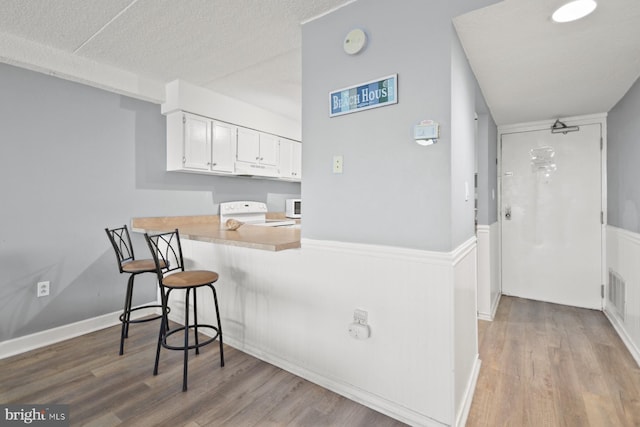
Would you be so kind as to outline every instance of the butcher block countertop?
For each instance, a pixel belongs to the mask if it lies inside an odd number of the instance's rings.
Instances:
[[[276,227],[260,226],[245,224],[236,230],[232,231],[221,228],[218,215],[199,216],[152,217],[140,218],[133,218],[131,227],[134,232],[146,232],[150,234],[172,231],[177,228],[180,234],[181,239],[185,239],[271,251],[277,251],[300,248],[300,227]],[[267,219],[285,219],[284,213],[267,213]]]

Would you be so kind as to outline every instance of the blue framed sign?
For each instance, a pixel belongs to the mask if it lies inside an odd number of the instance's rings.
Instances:
[[[330,92],[329,116],[331,117],[394,104],[398,103],[397,96],[397,74],[396,74]]]

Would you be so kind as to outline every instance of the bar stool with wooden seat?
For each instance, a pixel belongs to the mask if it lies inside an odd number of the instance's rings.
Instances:
[[[148,305],[132,308],[132,302],[134,279],[136,275],[144,273],[153,273],[157,270],[153,259],[135,259],[133,247],[126,224],[123,227],[110,229],[105,227],[106,233],[114,249],[120,273],[130,273],[128,282],[123,313],[119,317],[122,324],[119,355],[123,355],[124,349],[124,340],[128,338],[129,324],[147,322],[163,318],[161,314],[154,316],[131,320],[131,313],[143,309],[160,309],[162,305]]]
[[[197,270],[185,271],[183,257],[178,229],[173,231],[154,235],[144,234],[154,260],[161,292],[162,308],[164,319],[161,323],[153,374],[157,376],[160,353],[162,347],[172,350],[180,350],[184,352],[183,361],[183,391],[187,391],[188,361],[188,351],[194,349],[197,355],[200,348],[219,339],[220,367],[224,367],[223,338],[216,290],[213,284],[220,278],[216,272],[205,270]],[[203,324],[198,324],[197,299],[197,290],[202,287],[208,287],[212,292],[216,315],[217,325]],[[184,309],[184,326],[170,330],[168,321],[169,304],[169,296],[173,290],[185,290]],[[184,334],[184,345],[169,344],[168,339],[174,334],[182,330]],[[204,328],[214,332],[212,337],[200,343],[198,335],[198,330]],[[189,325],[189,297],[193,290],[193,324]],[[189,343],[189,330],[193,330],[195,336],[193,345]]]

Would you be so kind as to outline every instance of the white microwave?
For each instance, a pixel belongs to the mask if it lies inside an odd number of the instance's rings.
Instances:
[[[301,218],[301,199],[286,199],[285,204],[285,213],[286,217],[291,218]]]

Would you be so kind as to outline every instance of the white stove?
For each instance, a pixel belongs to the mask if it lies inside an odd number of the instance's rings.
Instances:
[[[220,203],[220,222],[221,228],[224,228],[227,220],[234,219],[246,224],[275,227],[278,226],[291,226],[296,224],[295,220],[291,219],[276,220],[266,219],[267,207],[265,203],[252,201],[236,201],[232,202]]]

